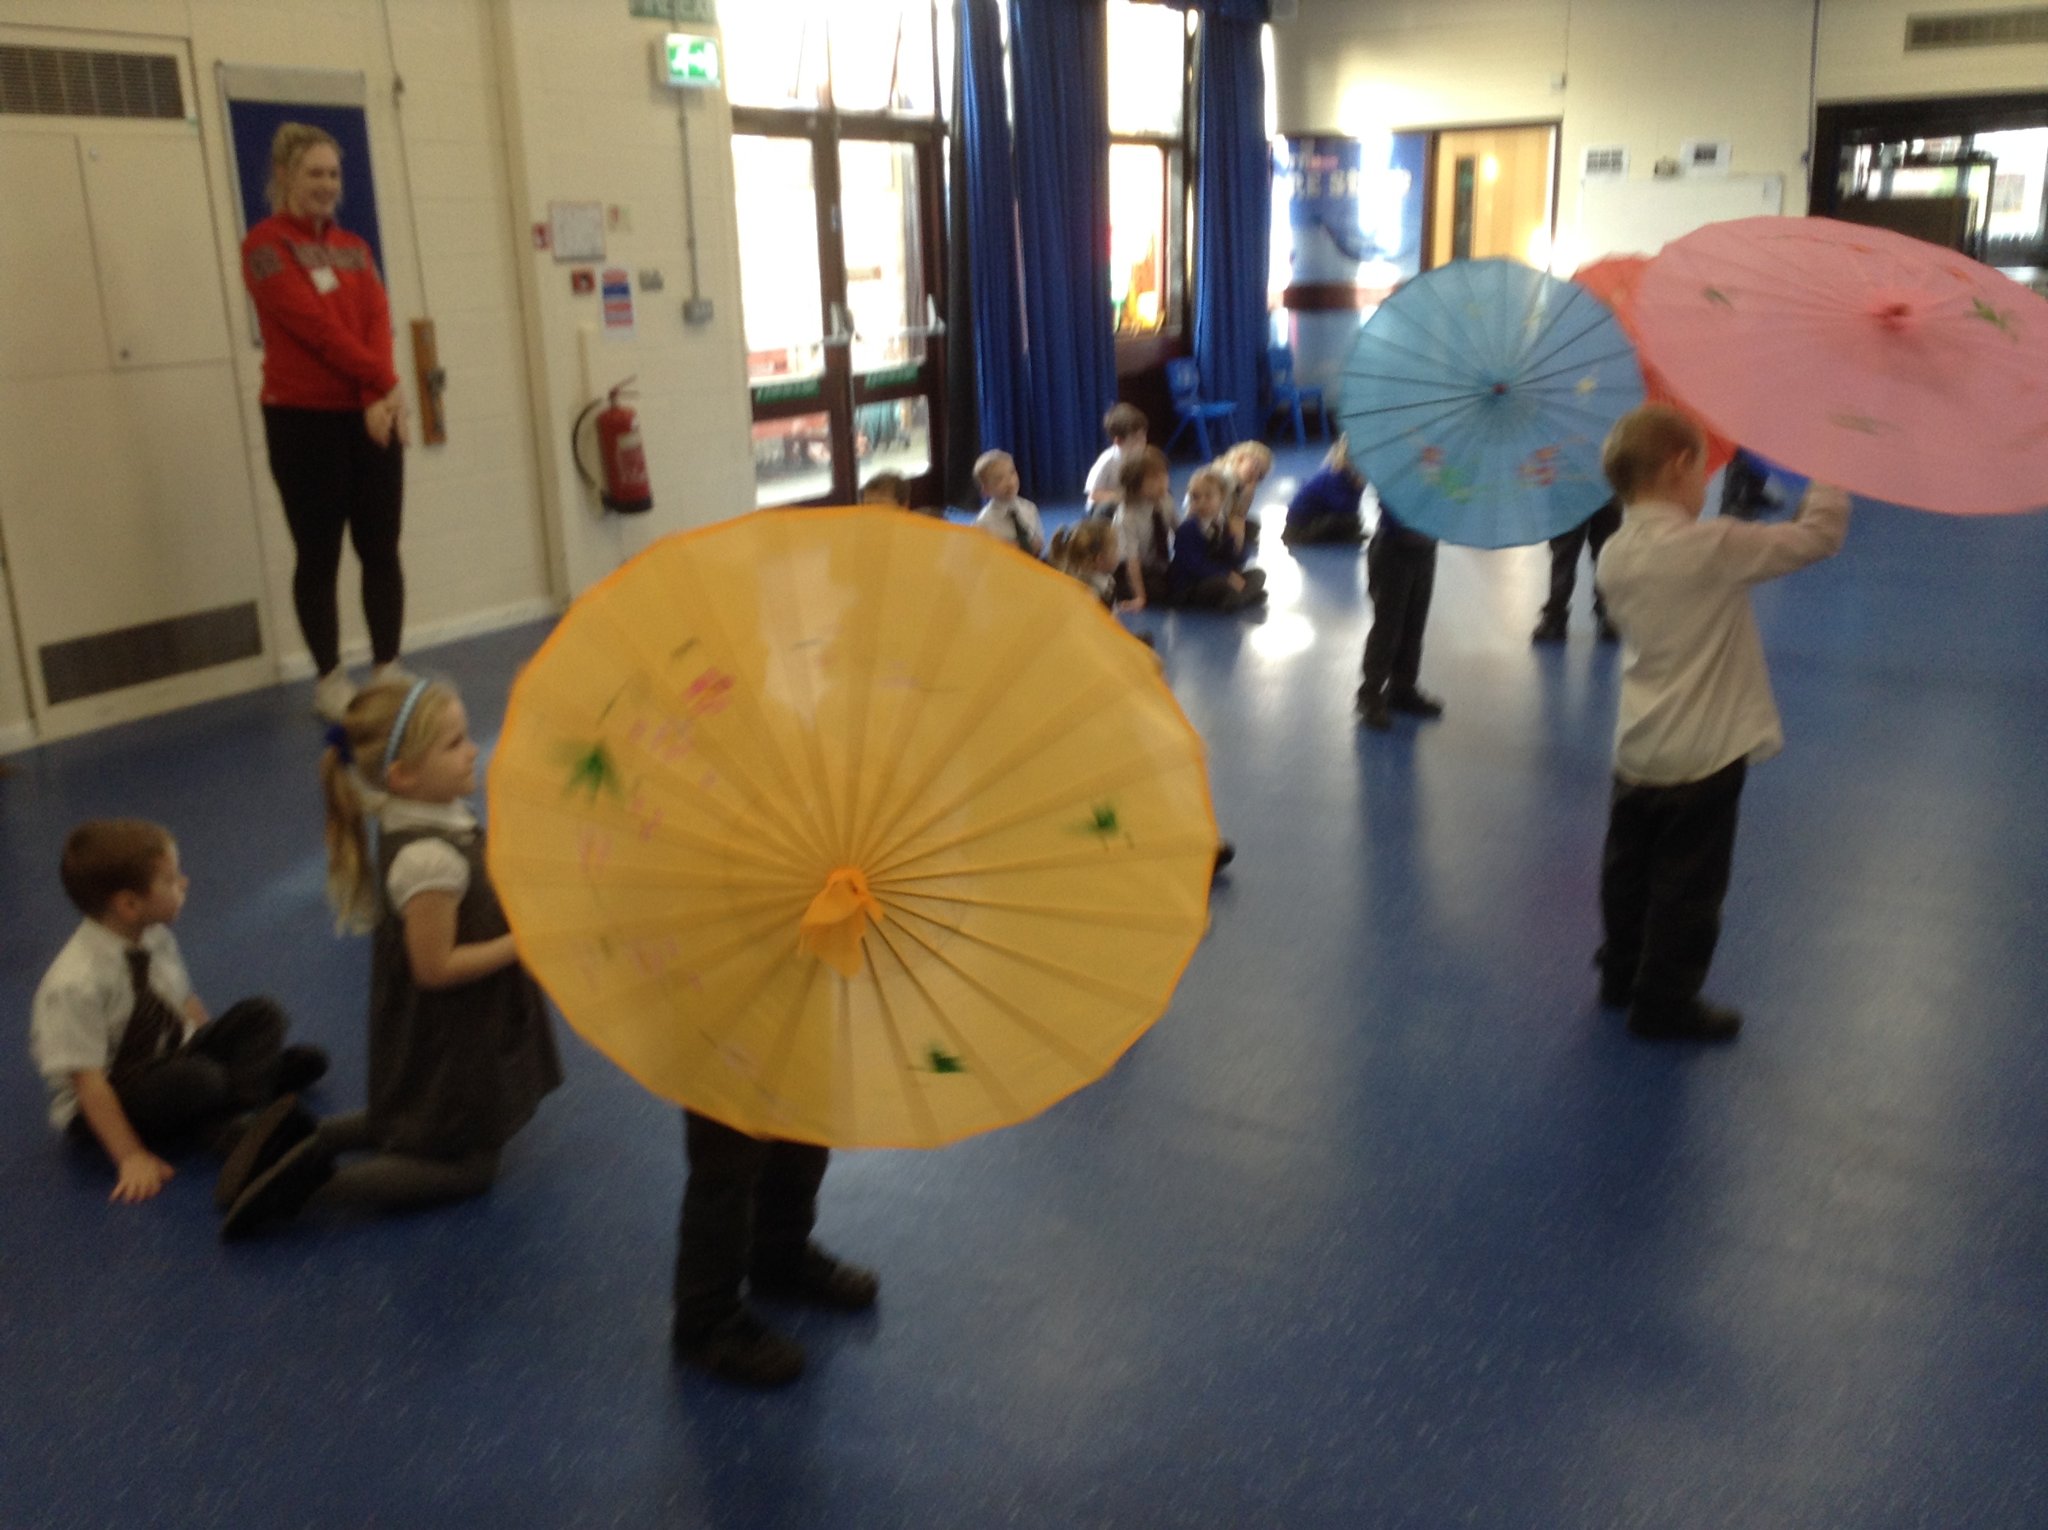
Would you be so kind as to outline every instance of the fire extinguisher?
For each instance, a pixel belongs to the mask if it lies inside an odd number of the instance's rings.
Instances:
[[[604,508],[621,513],[640,513],[652,509],[651,485],[636,412],[620,402],[633,378],[629,377],[610,390],[606,398],[593,401],[582,411],[572,429],[571,456],[583,481],[597,490]],[[580,447],[583,428],[594,411],[602,481],[592,475],[583,463]]]

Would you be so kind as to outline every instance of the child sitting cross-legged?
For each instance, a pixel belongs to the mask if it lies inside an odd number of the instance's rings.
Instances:
[[[1020,496],[1020,480],[1014,459],[1006,451],[992,450],[982,454],[975,463],[974,475],[977,486],[987,499],[974,524],[996,536],[1011,541],[1022,551],[1035,558],[1044,555],[1045,545],[1038,510],[1034,503]]]
[[[1223,474],[1213,468],[1202,468],[1193,475],[1187,493],[1189,514],[1176,531],[1168,578],[1169,603],[1176,606],[1234,612],[1261,605],[1266,600],[1264,571],[1246,567],[1249,553],[1244,512],[1250,496],[1241,494],[1237,507],[1225,506],[1230,489]]]
[[[1085,484],[1085,513],[1090,517],[1111,515],[1123,497],[1122,475],[1148,448],[1148,421],[1143,411],[1128,403],[1119,402],[1104,417],[1103,426],[1112,443],[1092,465]]]
[[[1054,567],[1088,585],[1106,608],[1115,609],[1115,573],[1119,563],[1118,542],[1110,522],[1098,518],[1084,520],[1055,532],[1047,559]]]
[[[225,1149],[236,1132],[235,1118],[322,1077],[328,1060],[316,1047],[281,1046],[288,1025],[282,1009],[266,998],[245,999],[212,1020],[196,995],[169,927],[181,913],[189,884],[170,833],[157,824],[138,820],[96,820],[81,824],[66,838],[59,878],[84,919],[48,969],[33,999],[30,1049],[50,1092],[49,1121],[81,1142],[97,1142],[117,1172],[111,1200],[128,1204],[156,1196],[175,1171],[160,1153],[195,1135]]]
[[[1348,457],[1348,438],[1340,435],[1325,457],[1319,471],[1303,483],[1289,505],[1281,537],[1290,546],[1320,544],[1357,544],[1365,540],[1361,512],[1365,478]]]
[[[1122,560],[1118,584],[1130,610],[1144,610],[1148,604],[1166,604],[1168,589],[1168,571],[1172,560],[1176,519],[1170,493],[1168,463],[1163,451],[1149,446],[1123,467],[1120,483],[1123,496],[1113,519]]]

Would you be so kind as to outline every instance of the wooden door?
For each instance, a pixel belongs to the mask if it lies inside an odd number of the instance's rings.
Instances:
[[[1556,126],[1540,125],[1449,130],[1436,134],[1426,270],[1459,258],[1503,257],[1538,266],[1548,265],[1554,214]]]

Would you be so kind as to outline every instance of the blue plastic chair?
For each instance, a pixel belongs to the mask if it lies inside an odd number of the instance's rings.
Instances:
[[[1330,439],[1330,423],[1322,387],[1298,387],[1294,382],[1292,353],[1287,346],[1274,346],[1269,349],[1269,365],[1273,409],[1289,409],[1291,413],[1297,445],[1305,445],[1306,437],[1303,410],[1304,403],[1312,403],[1319,416],[1324,440]]]
[[[1164,449],[1170,454],[1174,444],[1189,427],[1193,427],[1198,448],[1206,462],[1216,455],[1210,444],[1207,422],[1212,420],[1229,422],[1237,411],[1233,401],[1211,401],[1200,398],[1200,379],[1197,364],[1191,358],[1175,358],[1166,363],[1166,377],[1173,406],[1180,420]]]

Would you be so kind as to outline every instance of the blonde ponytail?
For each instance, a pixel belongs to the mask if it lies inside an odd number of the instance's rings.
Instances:
[[[363,933],[375,927],[383,903],[369,851],[366,794],[380,801],[388,790],[385,779],[386,759],[409,759],[423,752],[434,737],[444,708],[457,698],[452,688],[440,682],[421,682],[421,691],[394,751],[391,736],[414,686],[390,681],[358,691],[339,724],[329,730],[329,745],[322,755],[320,771],[326,811],[327,897],[342,932]]]

